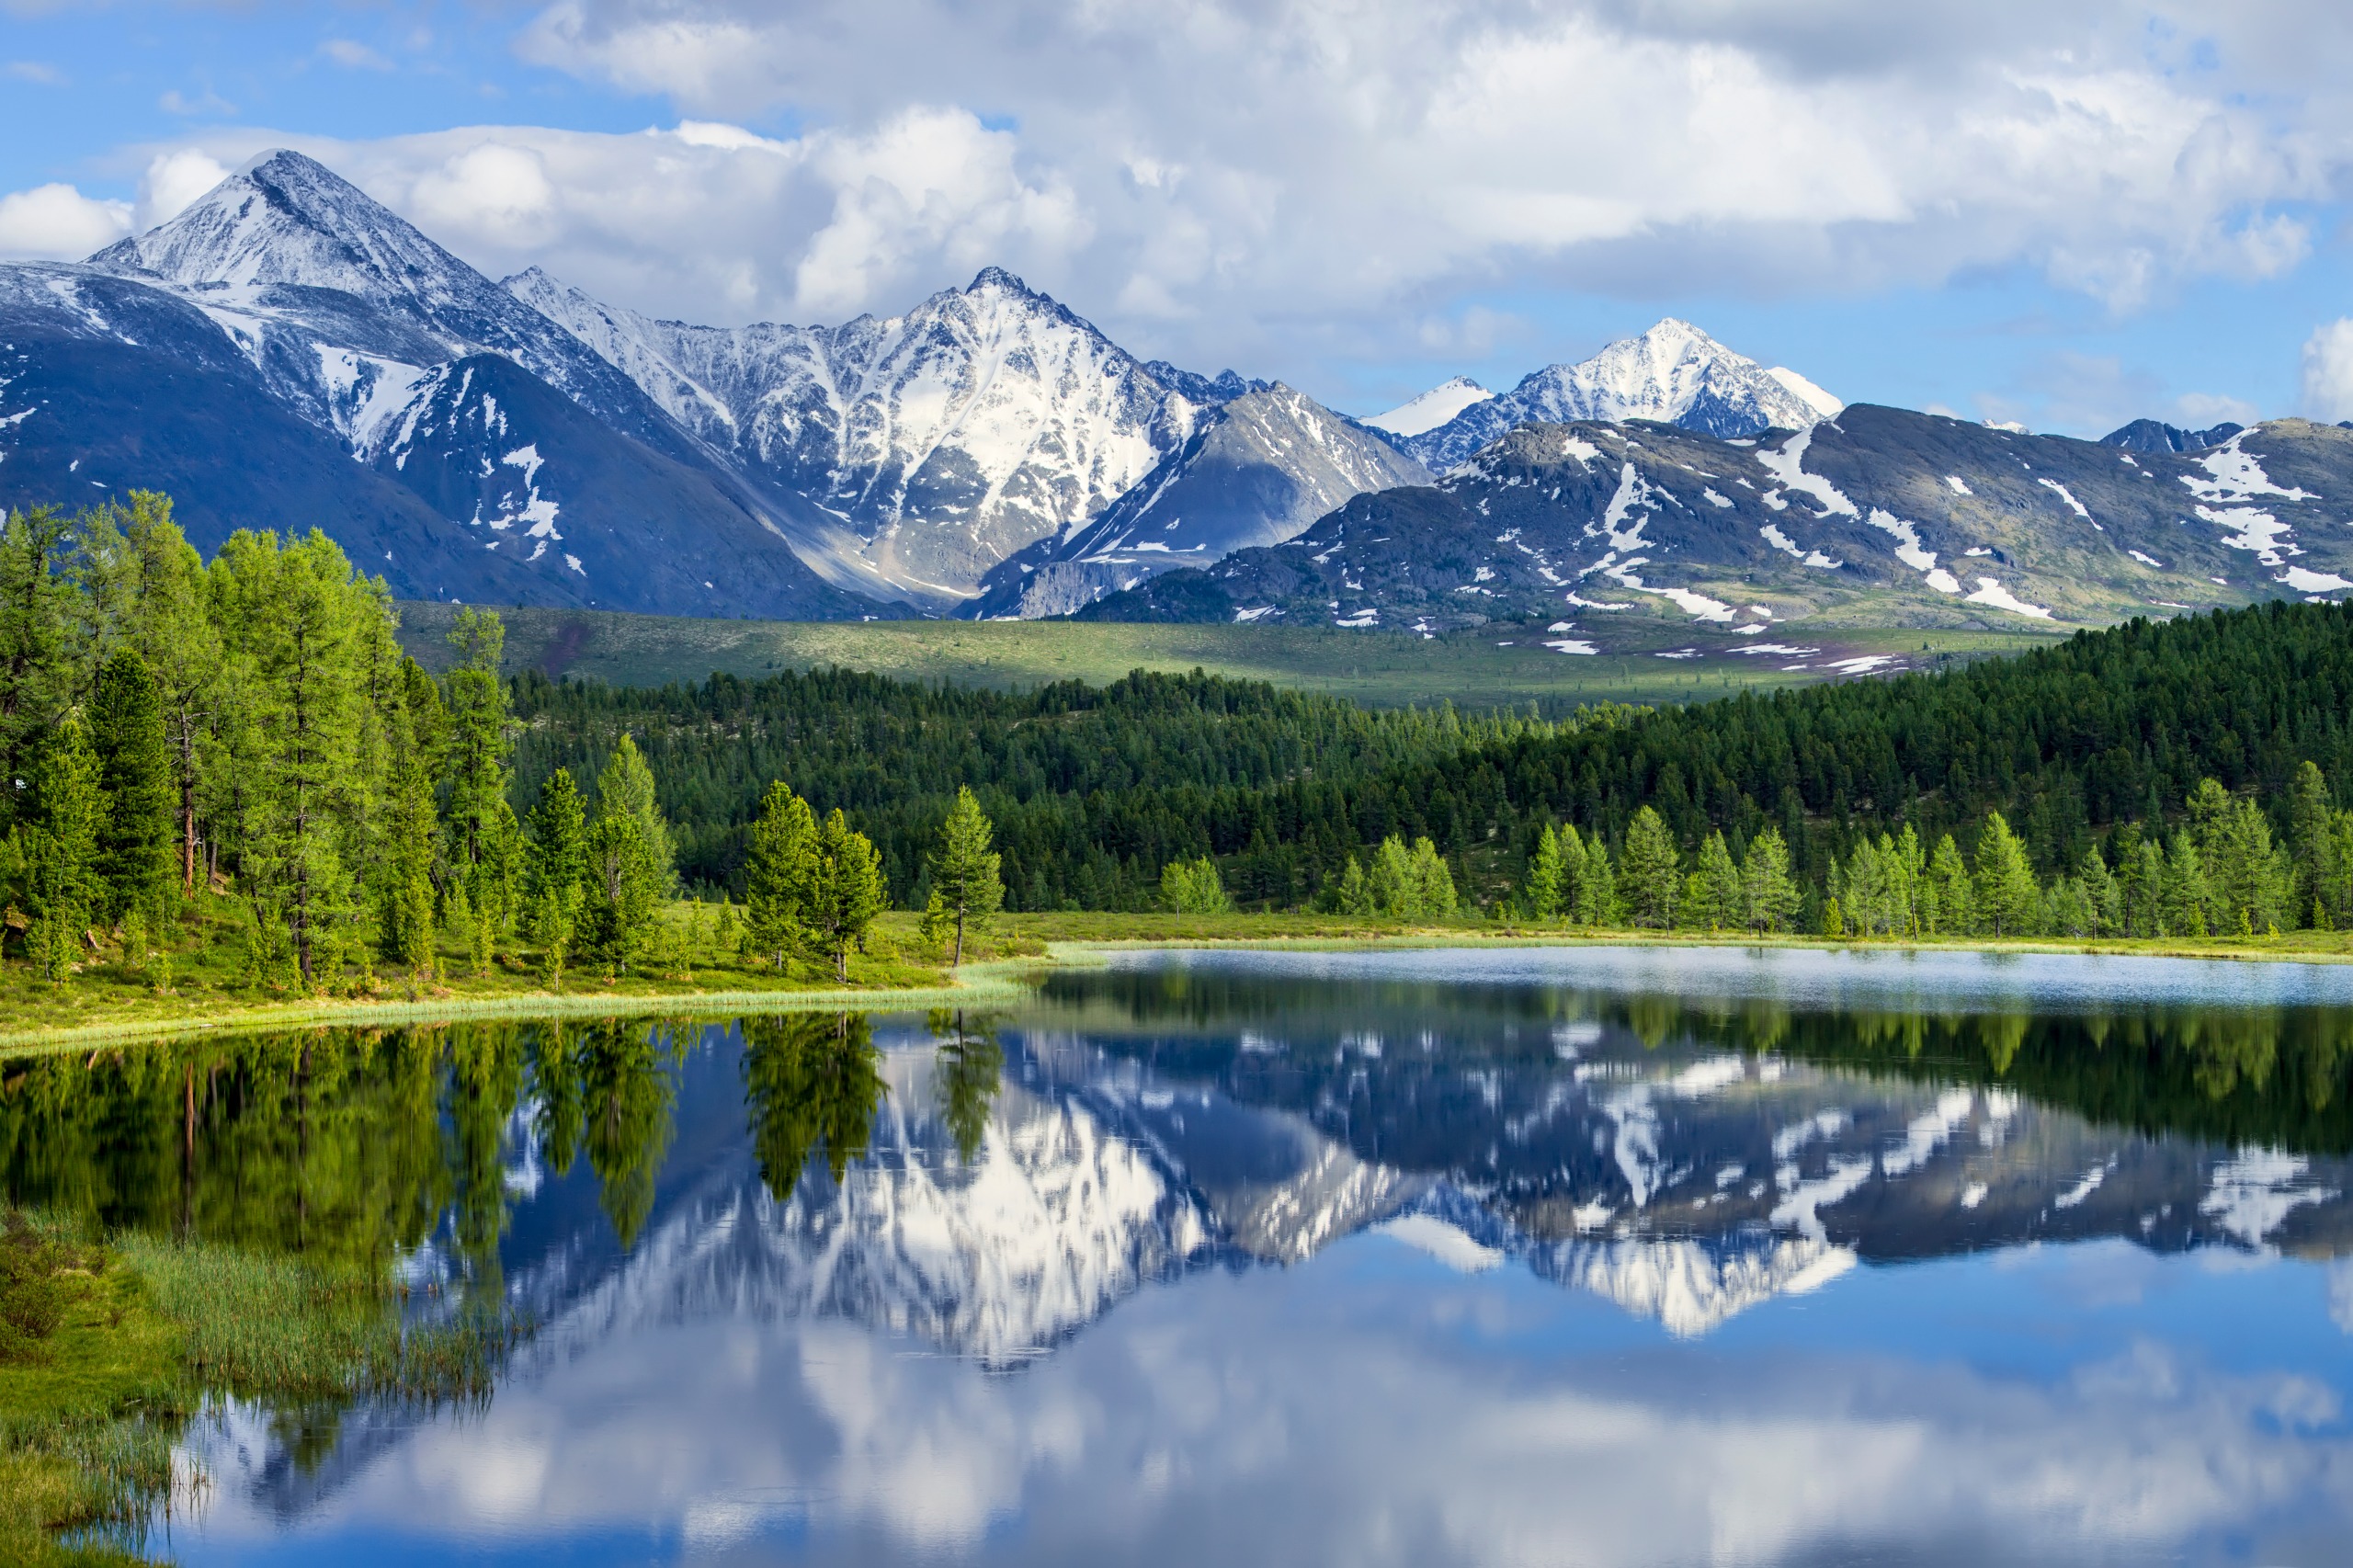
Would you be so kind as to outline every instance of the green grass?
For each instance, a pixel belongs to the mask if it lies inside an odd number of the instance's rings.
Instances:
[[[433,1403],[486,1398],[494,1370],[523,1325],[462,1314],[446,1324],[404,1324],[401,1295],[388,1278],[348,1277],[300,1259],[127,1233],[103,1246],[67,1242],[61,1232],[10,1214],[0,1247],[18,1250],[27,1232],[43,1236],[47,1251],[36,1282],[16,1268],[0,1290],[0,1321],[33,1283],[64,1291],[66,1309],[44,1335],[16,1340],[0,1362],[0,1562],[89,1565],[140,1561],[147,1522],[172,1488],[171,1449],[204,1400],[224,1394],[254,1399],[328,1431],[351,1399],[377,1395]]]
[[[676,903],[664,910],[664,957],[616,976],[585,965],[572,968],[553,991],[533,964],[507,956],[479,976],[455,948],[444,943],[435,977],[420,985],[401,975],[369,974],[351,963],[335,982],[304,991],[288,984],[256,984],[245,974],[243,908],[231,899],[200,898],[174,929],[169,960],[134,966],[117,947],[104,948],[62,985],[47,983],[23,958],[0,962],[0,1055],[176,1038],[222,1030],[337,1023],[386,1025],[466,1017],[590,1016],[787,1010],[872,1001],[907,1006],[952,1005],[962,989],[918,944],[915,915],[886,915],[861,953],[852,953],[847,985],[836,982],[829,968],[797,961],[784,975],[716,949],[707,906]]]
[[[1664,704],[1842,677],[1832,661],[1869,655],[1899,656],[1913,665],[2027,651],[2053,640],[2056,631],[1780,626],[1756,640],[1653,615],[1586,616],[1574,635],[1597,638],[1602,655],[1566,655],[1542,645],[1552,635],[1535,626],[1497,626],[1438,637],[1318,627],[989,621],[774,622],[663,618],[591,611],[501,608],[507,631],[507,665],[632,687],[700,681],[716,670],[748,677],[832,665],[900,678],[1015,688],[1074,677],[1098,686],[1138,669],[1208,673],[1337,695],[1377,707],[1448,701],[1472,710],[1538,703],[1550,712],[1599,701]],[[447,668],[451,653],[442,640],[456,613],[452,606],[404,604],[403,643],[431,669]],[[1761,641],[1817,650],[1801,660],[1734,653]],[[1689,661],[1656,656],[1697,648]]]

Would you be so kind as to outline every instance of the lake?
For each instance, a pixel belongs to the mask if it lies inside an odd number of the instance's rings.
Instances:
[[[6,1066],[0,1128],[10,1194],[125,1225],[398,1268],[421,1317],[495,1305],[529,1325],[485,1400],[279,1411],[218,1400],[183,1440],[191,1476],[148,1544],[181,1562],[1630,1564],[2342,1563],[2353,1529],[2353,968],[2095,958],[1595,948],[1427,952],[1139,954],[1052,975],[1030,1002],[998,1012],[280,1034]]]

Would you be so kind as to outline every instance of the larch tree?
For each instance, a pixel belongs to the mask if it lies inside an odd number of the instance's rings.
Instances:
[[[529,819],[525,868],[525,890],[531,937],[541,947],[543,969],[551,984],[560,987],[566,957],[574,944],[581,901],[581,884],[587,872],[586,820],[578,790],[567,769],[558,768],[543,781]]]
[[[862,946],[875,916],[887,907],[888,900],[879,857],[869,838],[850,828],[838,807],[826,816],[820,831],[814,859],[815,873],[806,924],[817,949],[831,960],[837,981],[847,981],[847,955],[853,946]]]
[[[968,929],[980,929],[1001,907],[1004,895],[1000,855],[992,848],[993,827],[970,787],[960,787],[941,830],[939,846],[930,864],[931,890],[925,915],[926,938],[938,945],[952,926],[951,967],[961,967]]]
[[[789,955],[804,946],[813,913],[810,906],[817,872],[819,830],[810,807],[782,781],[770,784],[750,833],[745,863],[747,942],[753,951],[767,956],[774,968],[781,973]]]
[[[1999,812],[1989,813],[1978,837],[1972,894],[1980,928],[1995,937],[2032,935],[2036,927],[2041,895],[2023,845]]]
[[[1671,834],[1656,811],[1645,804],[1636,812],[1629,825],[1619,868],[1619,891],[1635,925],[1665,930],[1673,925],[1682,876],[1679,853]]]
[[[29,942],[45,979],[63,984],[77,954],[87,919],[103,886],[97,873],[98,837],[106,812],[97,764],[80,713],[69,710],[46,739],[35,764],[27,810],[31,819],[24,833],[34,919]]]
[[[1524,913],[1532,920],[1549,922],[1558,917],[1562,912],[1563,869],[1560,835],[1549,821],[1541,829],[1522,881],[1521,903]]]

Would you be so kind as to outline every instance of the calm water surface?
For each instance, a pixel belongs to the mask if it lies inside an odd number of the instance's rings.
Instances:
[[[1152,1563],[2345,1563],[2353,1549],[2353,970],[2128,960],[1578,949],[1353,955],[1155,955],[1055,977],[1032,1004],[1001,1014],[506,1028],[216,1042],[20,1070],[0,1097],[10,1188],[122,1223],[398,1265],[428,1312],[494,1301],[538,1324],[485,1403],[465,1408],[215,1409],[186,1444],[210,1483],[183,1496],[153,1542],[184,1563],[1138,1562]]]

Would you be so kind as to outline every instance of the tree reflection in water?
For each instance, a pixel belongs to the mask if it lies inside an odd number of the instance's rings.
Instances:
[[[939,1042],[936,1055],[934,1088],[939,1116],[950,1133],[961,1160],[970,1165],[981,1146],[988,1118],[999,1090],[1004,1058],[994,1018],[970,1017],[961,1009],[931,1011],[926,1019],[930,1032]]]
[[[822,1149],[836,1183],[868,1148],[873,1117],[886,1091],[869,1017],[862,1014],[790,1016],[745,1020],[743,1068],[749,1130],[764,1184],[779,1204],[791,1196],[809,1160]]]

